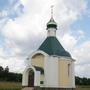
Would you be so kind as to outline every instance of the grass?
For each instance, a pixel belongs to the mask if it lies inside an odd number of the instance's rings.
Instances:
[[[11,82],[0,82],[0,90],[21,90],[22,86],[21,83]],[[90,86],[86,86],[82,85],[83,86],[78,86],[77,85],[76,90],[90,90]]]
[[[88,86],[80,85],[82,86],[78,86],[77,85],[76,90],[90,90],[90,85]]]
[[[22,86],[21,87],[21,83],[11,82],[0,82],[0,90],[21,90]]]

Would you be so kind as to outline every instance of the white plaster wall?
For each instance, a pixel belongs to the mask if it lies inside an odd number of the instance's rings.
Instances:
[[[56,29],[52,28],[49,28],[47,34],[49,36],[56,36]]]
[[[35,76],[36,80],[35,78],[34,86],[40,86],[40,71],[36,71],[36,78]]]
[[[74,61],[72,61],[71,68],[72,72],[71,70],[72,74],[71,76],[72,78],[71,83],[72,81],[72,87],[75,88],[75,69],[74,71],[75,66]]]
[[[59,58],[55,57],[49,56],[51,57],[47,57],[45,61],[45,70],[44,68],[45,72],[45,81],[44,84],[45,82],[45,87],[58,87],[58,59]]]
[[[22,86],[28,86],[28,74],[25,70],[23,73],[22,80]]]

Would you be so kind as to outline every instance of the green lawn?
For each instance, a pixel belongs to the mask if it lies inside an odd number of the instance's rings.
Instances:
[[[22,88],[21,83],[11,82],[0,82],[0,90],[21,90],[21,86]]]
[[[77,85],[76,90],[90,90],[90,86],[78,86]]]
[[[21,83],[11,82],[0,82],[0,90],[21,90],[22,86],[21,87]],[[76,90],[90,90],[90,86],[78,86],[77,85]]]

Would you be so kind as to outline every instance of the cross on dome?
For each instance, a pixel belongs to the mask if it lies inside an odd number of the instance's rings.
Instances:
[[[51,16],[53,19],[53,9],[54,5],[52,5],[51,8]]]
[[[51,8],[51,18],[47,24],[47,30],[50,28],[55,28],[57,31],[57,23],[54,21],[53,16],[53,9],[54,5],[52,5]]]

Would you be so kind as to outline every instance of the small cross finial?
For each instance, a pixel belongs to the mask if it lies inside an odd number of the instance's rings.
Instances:
[[[54,5],[51,5],[51,18],[53,18],[53,9]]]

